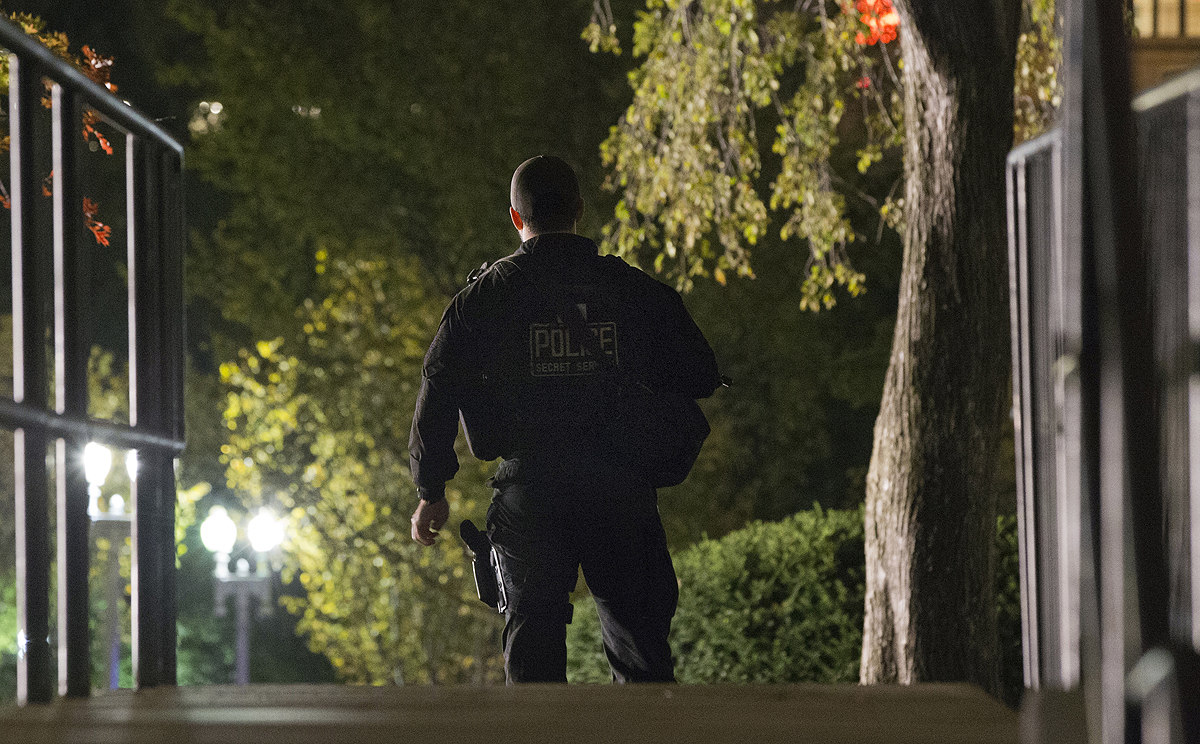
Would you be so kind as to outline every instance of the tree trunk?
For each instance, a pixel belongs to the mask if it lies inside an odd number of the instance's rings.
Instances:
[[[990,0],[969,7],[946,0],[895,0],[901,20],[906,137],[905,245],[896,329],[867,482],[866,529],[866,600],[861,682],[973,681],[994,694],[999,692],[999,659],[993,578],[997,499],[993,482],[1004,415],[1008,415],[1010,357],[1004,169],[1012,139],[1014,66],[1019,0]]]

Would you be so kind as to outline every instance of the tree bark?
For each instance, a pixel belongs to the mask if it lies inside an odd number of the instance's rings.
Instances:
[[[867,482],[866,525],[866,597],[861,682],[970,681],[995,694],[999,691],[999,659],[993,578],[996,525],[996,497],[993,482],[1004,415],[1008,414],[1010,358],[1004,168],[1012,140],[1014,67],[1020,0],[987,0],[969,7],[946,0],[898,0],[906,124],[904,253],[897,323]]]

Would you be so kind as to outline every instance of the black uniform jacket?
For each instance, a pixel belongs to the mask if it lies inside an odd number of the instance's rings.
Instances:
[[[445,312],[424,361],[423,378],[410,435],[410,470],[423,499],[437,500],[459,467],[454,447],[460,416],[471,453],[482,460],[519,458],[522,462],[573,463],[603,461],[607,448],[601,432],[607,390],[611,389],[613,363],[653,390],[669,390],[698,399],[710,396],[720,383],[713,351],[685,308],[677,292],[614,256],[600,256],[594,241],[569,233],[548,233],[531,238],[510,256],[498,261],[456,296]],[[586,326],[596,343],[582,341],[577,336]]]

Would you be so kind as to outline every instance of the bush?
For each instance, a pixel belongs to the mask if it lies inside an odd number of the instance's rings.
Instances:
[[[1018,706],[1024,689],[1019,574],[1019,558],[1016,515],[1000,515],[998,519],[996,568],[995,579],[1001,672],[1002,701],[1014,708]]]
[[[776,523],[755,522],[718,540],[704,540],[680,554],[675,564],[681,586],[680,604],[672,630],[672,644],[677,660],[676,674],[680,682],[854,682],[858,680],[863,606],[863,511],[824,510],[815,506]]]
[[[567,628],[568,667],[567,675],[569,683],[608,683],[612,681],[611,671],[602,647],[600,624],[594,602],[590,596],[585,593],[574,599],[575,612],[572,622]]]

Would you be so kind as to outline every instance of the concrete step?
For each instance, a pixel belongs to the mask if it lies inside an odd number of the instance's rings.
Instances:
[[[802,685],[534,685],[518,687],[362,687],[317,685],[268,685],[165,688],[100,694],[85,700],[60,700],[48,705],[0,709],[0,742],[39,744],[43,742],[149,743],[298,744],[312,742],[503,743],[612,743],[809,742],[816,744],[1016,744],[1018,715],[973,686],[929,684],[912,686]]]

